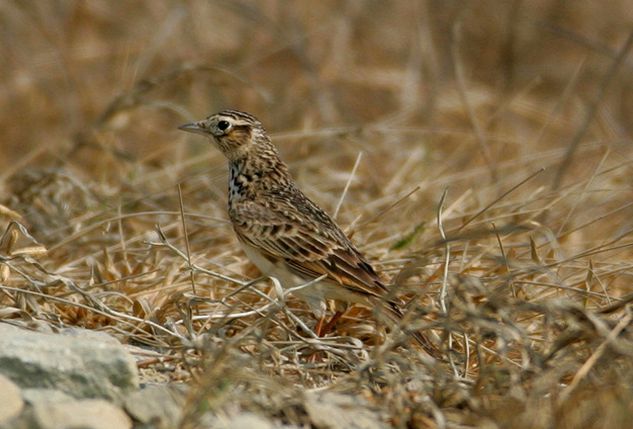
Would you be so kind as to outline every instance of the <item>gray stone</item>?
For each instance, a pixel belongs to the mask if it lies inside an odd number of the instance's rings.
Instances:
[[[225,417],[220,417],[214,416],[212,423],[207,426],[211,429],[274,429],[278,427],[265,418],[253,413],[245,412],[229,418]]]
[[[90,339],[104,343],[116,345],[120,345],[119,341],[112,336],[104,332],[85,329],[82,328],[72,327],[60,329],[59,333],[65,336],[70,337],[75,337],[81,340],[84,339]]]
[[[139,391],[132,392],[125,398],[124,405],[127,412],[134,420],[144,424],[151,424],[157,428],[170,428],[177,427],[182,415],[182,407],[184,403],[184,398],[181,392],[168,386],[160,385],[149,386]]]
[[[10,420],[19,415],[23,409],[24,405],[19,387],[6,377],[0,374],[0,425],[6,424]]]
[[[127,392],[138,388],[138,373],[134,359],[118,342],[104,341],[90,335],[85,336],[77,335],[76,330],[72,336],[35,332],[22,329],[0,322],[0,372],[8,377],[23,388],[43,388],[59,390],[76,398],[105,398],[119,400]]]
[[[58,403],[65,402],[74,401],[74,398],[67,394],[61,391],[52,389],[38,388],[28,388],[22,390],[22,398],[29,404],[33,405],[37,403],[49,402],[50,403]]]
[[[44,402],[35,404],[32,409],[29,418],[28,427],[35,429],[126,429],[132,428],[132,421],[123,410],[104,400],[89,399],[60,403],[56,403]]]
[[[380,415],[370,409],[367,403],[356,397],[329,392],[307,392],[304,399],[304,405],[313,426],[319,429],[380,429],[389,427],[380,417]]]

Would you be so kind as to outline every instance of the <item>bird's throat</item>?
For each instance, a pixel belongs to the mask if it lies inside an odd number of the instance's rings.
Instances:
[[[281,186],[287,186],[291,181],[286,165],[278,158],[263,159],[259,157],[258,162],[254,162],[248,157],[235,160],[229,161],[229,200],[234,199],[248,198],[254,194],[263,190],[271,190],[276,187]]]
[[[229,204],[237,200],[247,197],[254,185],[253,183],[258,177],[257,172],[252,172],[250,168],[248,168],[247,161],[240,159],[241,160],[229,161],[229,177],[228,186]]]

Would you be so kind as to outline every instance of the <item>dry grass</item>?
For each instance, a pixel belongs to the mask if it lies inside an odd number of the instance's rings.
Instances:
[[[143,1],[122,3],[69,1],[59,2],[6,2],[1,5],[0,134],[3,151],[0,167],[0,219],[4,233],[0,247],[0,318],[107,330],[125,341],[154,350],[140,368],[192,384],[184,427],[194,427],[204,410],[225,413],[240,407],[296,423],[307,423],[302,393],[315,387],[363,396],[398,427],[626,428],[633,418],[631,317],[633,236],[631,192],[633,56],[628,55],[633,11],[625,0],[609,2],[609,7],[591,1],[485,2],[315,2]],[[384,273],[410,302],[406,327],[432,333],[445,361],[429,361],[399,332],[377,332],[367,309],[353,309],[330,338],[312,338],[313,317],[290,295],[283,296],[269,279],[246,286],[258,273],[241,255],[225,216],[225,162],[206,143],[177,132],[177,125],[227,107],[248,110],[267,124],[291,169],[308,194],[331,212]]]

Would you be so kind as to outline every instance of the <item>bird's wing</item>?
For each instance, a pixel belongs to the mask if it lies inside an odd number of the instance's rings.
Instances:
[[[268,199],[266,205],[251,200],[235,204],[229,211],[236,232],[240,240],[257,249],[266,257],[272,261],[284,260],[291,271],[303,278],[316,278],[326,274],[327,278],[340,284],[352,292],[367,296],[384,297],[387,290],[372,267],[327,214],[301,194],[302,201],[289,201],[287,196],[277,199]]]
[[[285,204],[290,200],[287,195],[279,201],[267,199],[268,205],[249,200],[235,205],[229,210],[238,239],[257,249],[273,263],[283,259],[290,270],[305,278],[316,278],[326,274],[329,279],[345,287],[349,292],[359,294],[373,301],[385,303],[385,316],[397,323],[402,319],[403,314],[396,300],[385,299],[388,291],[372,267],[327,214],[305,197],[299,194],[306,201],[295,201],[290,205]],[[430,340],[421,332],[410,332],[416,341],[432,356],[437,358],[441,354]]]

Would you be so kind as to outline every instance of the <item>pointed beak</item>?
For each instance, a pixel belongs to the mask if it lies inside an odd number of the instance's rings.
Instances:
[[[184,124],[178,127],[180,130],[192,133],[204,135],[207,135],[208,133],[205,128],[201,126],[199,122],[194,122],[190,123]]]

